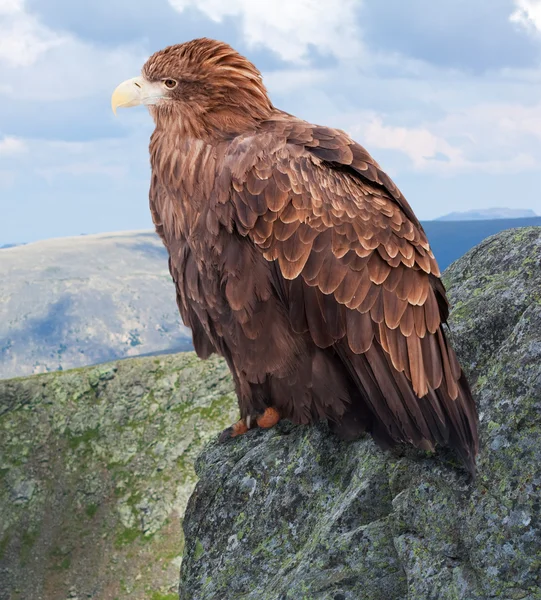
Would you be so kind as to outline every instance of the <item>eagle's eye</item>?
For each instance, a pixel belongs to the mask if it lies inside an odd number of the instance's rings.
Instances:
[[[178,82],[176,80],[172,79],[165,79],[163,82],[165,86],[169,89],[174,89],[178,84]]]

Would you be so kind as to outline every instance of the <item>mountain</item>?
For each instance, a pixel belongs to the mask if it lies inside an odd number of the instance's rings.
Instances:
[[[247,600],[486,600],[490,598],[536,600],[541,598],[541,503],[541,400],[541,227],[501,232],[478,246],[447,270],[445,279],[454,308],[450,319],[451,333],[460,359],[470,376],[479,408],[481,448],[475,478],[471,481],[450,452],[439,450],[434,454],[401,447],[391,452],[378,449],[369,436],[350,443],[340,442],[327,426],[295,427],[285,421],[269,431],[256,430],[227,444],[211,443],[195,464],[199,479],[184,516],[185,548],[180,575],[180,600],[231,598]]]
[[[192,349],[191,332],[182,325],[176,304],[174,288],[168,269],[168,254],[157,236],[152,230],[80,236],[43,241],[0,250],[0,378],[71,368],[132,356],[141,356]],[[511,227],[541,225],[541,216],[530,219],[497,219],[486,221],[424,221],[423,225],[442,271],[474,246],[490,235]]]
[[[231,378],[224,362],[216,357],[202,363],[193,353],[123,360],[103,365],[0,382],[0,600],[115,600],[177,600],[181,562],[180,600],[267,600],[288,599],[353,600],[434,600],[539,599],[540,574],[541,396],[541,227],[507,231],[485,241],[449,268],[444,277],[454,309],[449,320],[453,342],[470,379],[479,406],[481,445],[476,478],[470,482],[451,452],[439,450],[435,455],[402,447],[388,452],[376,447],[369,435],[353,442],[341,442],[323,425],[297,428],[285,422],[268,431],[256,430],[220,445],[215,442],[218,432],[235,420],[238,411]]]
[[[176,304],[174,287],[168,269],[168,254],[154,231],[135,231],[47,240],[0,250],[0,377],[9,377],[94,364],[117,358],[168,351],[191,349],[191,333],[181,323]]]
[[[501,207],[494,207],[496,208],[482,209],[474,209],[462,212],[453,212],[435,219],[437,221],[461,221],[482,220],[505,219],[528,218],[532,218],[537,216],[533,210],[529,209],[513,209]]]
[[[5,249],[16,247],[23,245],[25,244],[23,243],[10,243],[0,246],[0,250]]]

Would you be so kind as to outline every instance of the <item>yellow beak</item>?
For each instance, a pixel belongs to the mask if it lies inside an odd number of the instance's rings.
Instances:
[[[142,77],[135,77],[121,83],[113,92],[111,100],[112,109],[116,116],[116,108],[125,107],[130,107],[142,104],[148,105],[157,103],[161,99],[165,98],[163,86],[161,82],[150,82]]]

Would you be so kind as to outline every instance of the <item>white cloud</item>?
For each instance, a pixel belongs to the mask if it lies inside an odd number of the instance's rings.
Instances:
[[[514,0],[516,7],[516,9],[510,17],[511,21],[518,23],[527,29],[541,32],[541,0]]]
[[[71,100],[103,94],[106,99],[108,93],[122,80],[139,72],[149,53],[138,45],[118,46],[112,49],[102,48],[81,40],[70,34],[53,31],[44,25],[32,14],[27,11],[22,0],[0,0],[0,94],[19,100],[42,101]]]
[[[266,46],[278,54],[282,59],[295,63],[303,63],[311,45],[320,52],[342,58],[356,57],[361,51],[360,33],[356,25],[356,11],[360,4],[360,0],[341,0],[339,6],[333,7],[325,0],[269,0],[257,2],[253,0],[168,0],[172,7],[181,12],[190,7],[196,8],[213,21],[220,22],[227,17],[240,17],[242,33],[247,43],[252,46]]]
[[[447,162],[461,162],[461,150],[453,147],[442,138],[435,135],[425,127],[414,128],[385,126],[380,117],[375,117],[364,126],[364,142],[367,146],[401,151],[411,159],[415,168],[420,169],[426,168],[429,162],[439,157],[444,157]]]
[[[268,73],[263,73],[263,79],[268,90],[272,93],[281,94],[285,94],[299,91],[299,89],[303,89],[321,86],[327,81],[332,73],[326,70],[310,69],[289,69],[273,71]]]
[[[148,54],[139,47],[118,47],[109,50],[93,46],[74,38],[70,38],[61,46],[50,49],[31,65],[16,69],[2,69],[0,64],[0,77],[5,85],[0,86],[0,94],[21,100],[46,101],[76,100],[94,96],[102,96],[104,104],[108,104],[110,95],[118,83],[127,78],[138,74]]]
[[[7,156],[17,155],[23,153],[27,150],[27,146],[25,142],[21,139],[9,136],[5,136],[0,142],[0,155],[9,155]]]
[[[0,15],[9,15],[24,11],[22,10],[24,5],[23,0],[0,0]]]
[[[408,127],[386,124],[382,116],[371,113],[365,113],[354,117],[356,124],[351,130],[352,135],[369,150],[373,148],[397,151],[408,157],[414,170],[447,175],[458,173],[481,173],[496,174],[500,172],[515,173],[541,168],[541,105],[531,107],[501,104],[482,104],[457,112],[453,112],[438,120]]]
[[[25,11],[22,0],[0,0],[0,60],[12,67],[28,66],[34,63],[40,55],[55,47],[64,44],[67,38],[52,31],[39,23],[35,17]]]
[[[345,128],[376,157],[389,172],[435,174],[444,176],[465,173],[489,174],[530,172],[541,169],[541,105],[534,105],[541,96],[541,72],[530,70],[491,71],[481,77],[457,70],[439,68],[420,60],[375,51],[371,56],[362,44],[362,22],[354,15],[363,0],[342,0],[339,10],[331,10],[325,0],[167,0],[181,13],[188,9],[196,9],[215,22],[221,22],[223,31],[234,23],[246,45],[269,48],[289,63],[288,68],[264,74],[265,82],[279,107],[317,123]],[[119,122],[127,136],[121,139],[97,139],[85,142],[68,142],[33,139],[26,120],[30,107],[38,113],[43,102],[57,102],[71,139],[75,139],[81,123],[84,136],[106,135],[110,93],[119,82],[138,73],[148,54],[145,42],[119,43],[112,47],[77,37],[75,33],[52,30],[30,12],[22,0],[0,0],[0,100],[15,107],[21,99],[21,113],[3,131],[20,135],[22,130],[30,138],[0,137],[0,156],[8,168],[0,172],[0,187],[33,180],[38,199],[73,185],[75,196],[90,195],[94,184],[119,191],[129,186],[145,197],[148,180],[148,137],[153,123],[144,109],[123,114]],[[534,31],[539,19],[540,2],[517,0],[513,19]],[[339,59],[339,65],[315,65],[308,61],[310,47]],[[63,113],[66,99],[71,101],[68,115]],[[52,128],[40,134],[54,136]],[[362,55],[362,61],[347,60]]]

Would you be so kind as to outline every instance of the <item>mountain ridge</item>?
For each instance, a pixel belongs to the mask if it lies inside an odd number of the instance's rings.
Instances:
[[[191,349],[191,332],[181,324],[167,261],[168,255],[160,239],[151,231],[134,231],[52,239],[1,250],[0,277],[3,282],[0,298],[0,377],[19,376],[105,362],[118,358],[148,353]]]
[[[482,209],[473,209],[465,211],[460,211],[452,212],[434,219],[437,221],[459,221],[482,220],[507,219],[524,218],[534,218],[538,216],[532,209],[513,209],[505,207],[492,207],[494,208]]]
[[[122,358],[175,352],[192,349],[191,332],[182,324],[176,303],[174,286],[168,270],[168,254],[158,236],[152,230],[136,230],[44,240],[0,250],[0,277],[3,283],[0,289],[0,378],[11,377],[91,365]],[[507,228],[541,225],[541,216],[534,219],[511,219],[460,222],[424,221],[423,225],[441,271],[486,237]]]

